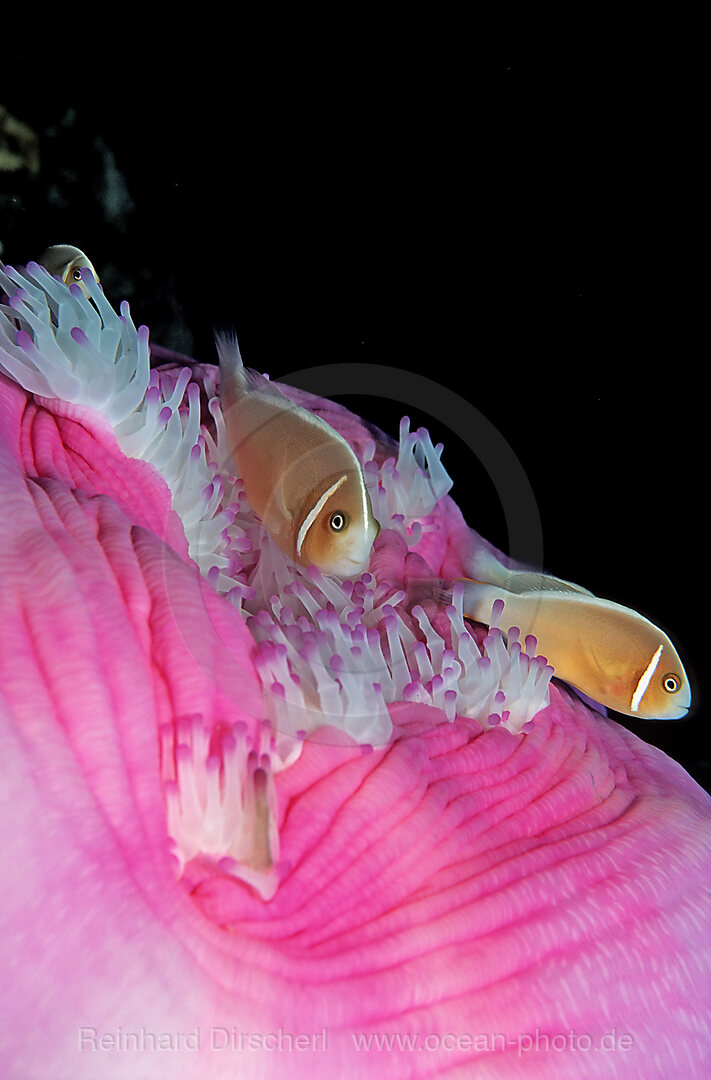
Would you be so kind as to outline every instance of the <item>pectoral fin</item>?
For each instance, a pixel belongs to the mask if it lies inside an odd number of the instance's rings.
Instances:
[[[267,532],[275,539],[280,536],[286,543],[293,530],[294,516],[287,504],[283,478],[280,477],[269,495],[264,511],[262,523]]]
[[[292,511],[288,508],[286,500],[286,494],[284,486],[284,476],[280,477],[273,494],[274,500],[274,505],[283,519],[285,529],[292,523],[293,517]]]

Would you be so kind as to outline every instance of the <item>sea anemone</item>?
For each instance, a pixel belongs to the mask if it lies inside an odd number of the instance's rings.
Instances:
[[[74,1077],[440,1075],[580,1077],[708,1075],[710,801],[677,764],[588,707],[556,680],[533,640],[502,639],[494,609],[488,628],[464,619],[459,591],[445,598],[441,579],[461,576],[483,543],[452,502],[441,449],[403,420],[395,444],[335,404],[283,387],[285,392],[329,421],[351,444],[361,461],[380,530],[367,574],[345,582],[291,564],[257,522],[232,471],[213,366],[170,363],[152,371],[148,331],[134,326],[125,303],[117,315],[88,271],[70,288],[33,264],[0,272],[0,452],[2,593],[0,675],[3,751],[4,968],[10,989],[2,1060],[5,1075]]]

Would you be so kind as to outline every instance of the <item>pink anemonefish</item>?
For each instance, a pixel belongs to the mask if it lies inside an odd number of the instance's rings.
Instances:
[[[296,405],[263,376],[243,365],[235,335],[217,334],[216,341],[220,365],[220,397],[231,452],[248,501],[272,539],[290,559],[302,565],[316,565],[323,573],[349,578],[365,570],[379,526],[373,514],[360,463],[348,442],[321,418]]]

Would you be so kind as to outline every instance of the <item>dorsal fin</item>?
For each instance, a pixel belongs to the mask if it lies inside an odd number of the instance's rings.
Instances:
[[[293,408],[293,404],[270,380],[260,373],[244,365],[239,348],[236,332],[232,331],[215,331],[215,341],[219,359],[220,379],[220,392],[223,399],[229,403],[230,399],[245,393],[258,391],[279,398],[281,403]]]
[[[494,551],[485,548],[478,553],[473,563],[471,577],[483,583],[490,583],[501,587],[512,593],[518,594],[532,592],[576,593],[589,596],[593,595],[588,589],[569,581],[555,577],[542,570],[521,566],[507,567],[505,563],[497,557]]]

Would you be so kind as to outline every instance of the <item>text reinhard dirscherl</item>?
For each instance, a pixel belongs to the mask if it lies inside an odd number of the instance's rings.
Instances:
[[[515,1051],[519,1058],[531,1053],[590,1052],[627,1052],[634,1047],[634,1038],[628,1032],[618,1032],[616,1028],[594,1035],[573,1030],[554,1032],[536,1030],[508,1036],[501,1032],[428,1032],[349,1032],[353,1047],[359,1053],[377,1053],[418,1051],[461,1053],[484,1053]],[[329,1030],[325,1027],[317,1032],[293,1032],[280,1027],[273,1031],[245,1032],[233,1027],[212,1026],[204,1029],[196,1027],[188,1031],[152,1031],[146,1028],[101,1030],[92,1026],[79,1027],[79,1050],[86,1052],[193,1052],[200,1051],[217,1052],[324,1052],[329,1050]]]

